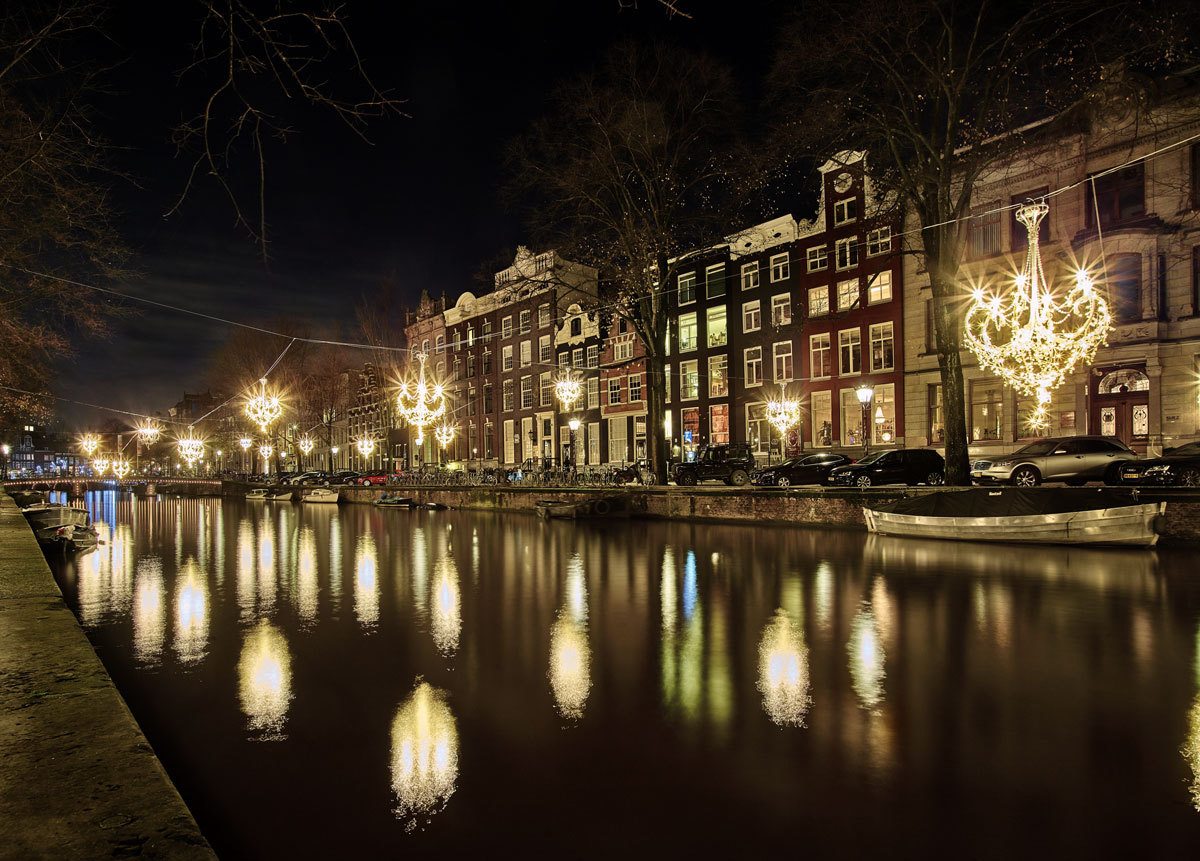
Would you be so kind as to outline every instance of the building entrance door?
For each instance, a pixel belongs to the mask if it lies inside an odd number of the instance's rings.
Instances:
[[[1101,375],[1092,396],[1090,426],[1094,433],[1117,438],[1131,447],[1145,446],[1149,433],[1149,379],[1140,368],[1126,368],[1111,369]]]

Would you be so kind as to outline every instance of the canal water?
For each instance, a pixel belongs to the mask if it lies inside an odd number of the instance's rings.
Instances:
[[[1200,572],[1194,552],[1027,548],[870,537],[848,532],[651,522],[543,522],[528,516],[199,499],[138,500],[108,492],[87,498],[106,544],[55,571],[69,602],[202,828],[223,858],[369,857],[422,855],[740,857],[758,853],[813,857],[1197,857],[1200,841]]]

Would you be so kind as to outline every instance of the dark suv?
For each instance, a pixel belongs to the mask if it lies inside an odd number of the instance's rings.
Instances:
[[[827,481],[829,485],[856,486],[862,488],[885,484],[915,484],[942,485],[945,479],[945,461],[939,453],[931,449],[905,449],[874,452],[852,464],[836,467],[830,471]]]
[[[672,470],[672,477],[676,484],[682,486],[696,485],[698,481],[721,480],[730,485],[743,486],[748,482],[750,473],[756,464],[748,443],[734,443],[723,445],[706,445],[701,447],[694,461],[677,463]]]

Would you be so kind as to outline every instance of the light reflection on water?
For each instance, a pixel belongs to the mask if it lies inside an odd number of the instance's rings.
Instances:
[[[134,500],[101,493],[89,503],[106,543],[63,569],[59,581],[134,709],[154,716],[147,731],[219,849],[264,856],[375,849],[391,840],[433,840],[426,849],[486,849],[488,828],[510,827],[531,804],[563,827],[543,823],[547,836],[607,818],[655,843],[661,833],[610,800],[642,792],[717,829],[740,804],[761,810],[756,832],[740,848],[786,846],[800,815],[815,846],[867,840],[850,814],[867,798],[877,810],[900,804],[912,823],[902,855],[930,849],[956,827],[1014,851],[1034,833],[1009,820],[992,828],[994,806],[1040,786],[1040,806],[1086,843],[1089,823],[1119,797],[1124,817],[1156,822],[1151,850],[1200,836],[1191,824],[1162,825],[1163,805],[1200,809],[1200,588],[1186,554],[992,546],[883,539],[848,533],[669,524],[571,524],[458,512],[383,512],[364,506],[267,506],[216,500]],[[1094,745],[1080,726],[1111,726],[1124,761],[1140,763],[1134,776],[1095,758],[1115,744]],[[339,809],[339,844],[313,830],[327,804]],[[927,808],[918,803],[931,784],[945,788]],[[189,779],[187,769],[217,771]]]

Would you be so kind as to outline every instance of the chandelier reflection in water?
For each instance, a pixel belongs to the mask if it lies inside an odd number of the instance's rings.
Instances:
[[[1098,348],[1103,345],[1112,322],[1108,305],[1087,272],[1079,269],[1067,294],[1057,297],[1048,287],[1041,259],[1037,226],[1050,210],[1045,202],[1030,202],[1017,209],[1016,218],[1027,228],[1028,242],[1024,266],[1008,295],[987,295],[981,287],[973,290],[973,302],[966,314],[965,339],[983,367],[997,374],[1019,393],[1037,398],[1037,406],[1027,421],[1032,429],[1048,427],[1047,409],[1052,391],[1078,366],[1090,361]]]
[[[418,352],[414,354],[419,363],[419,372],[417,381],[413,384],[406,382],[401,385],[397,398],[398,411],[407,422],[417,428],[417,444],[423,442],[425,428],[443,416],[446,410],[445,396],[442,387],[439,383],[429,384],[425,377],[426,354]]]

